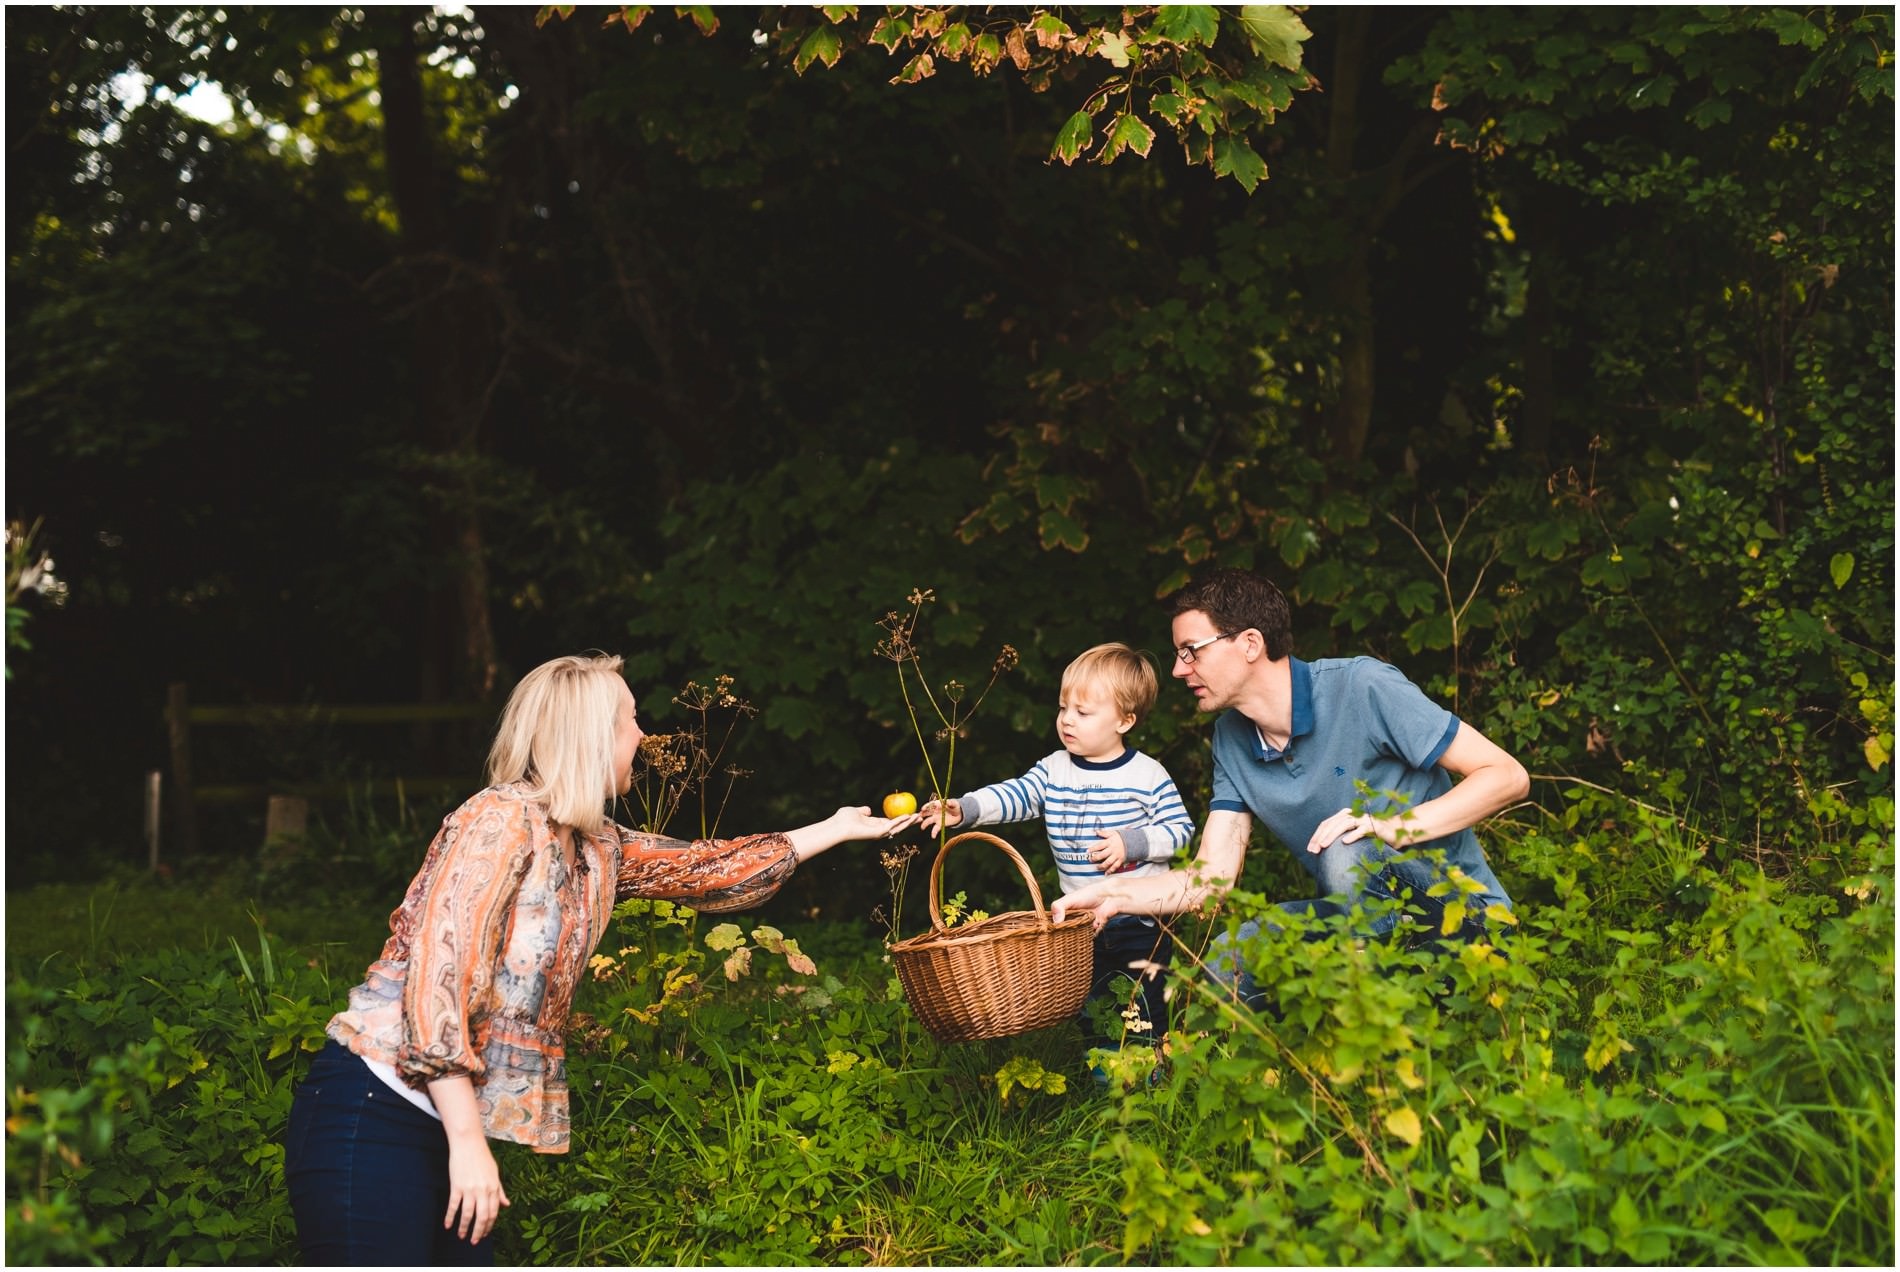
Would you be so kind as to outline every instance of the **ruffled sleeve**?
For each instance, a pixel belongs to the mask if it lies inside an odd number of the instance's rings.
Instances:
[[[790,840],[782,833],[759,834],[727,840],[714,839],[686,841],[615,826],[620,845],[616,889],[617,897],[670,900],[707,913],[747,909],[768,900],[793,873],[799,861]]]
[[[413,1083],[466,1074],[479,1085],[487,1069],[478,1041],[480,1021],[488,1014],[495,969],[514,901],[532,854],[531,820],[526,805],[493,789],[471,799],[446,819],[395,918],[409,951],[402,1001],[402,1037],[395,1060],[396,1070]]]

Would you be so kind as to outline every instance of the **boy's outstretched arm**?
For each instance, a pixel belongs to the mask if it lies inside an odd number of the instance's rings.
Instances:
[[[1141,877],[1117,876],[1083,888],[1057,899],[1051,908],[1053,918],[1058,921],[1074,910],[1090,911],[1097,930],[1116,914],[1172,915],[1196,909],[1208,901],[1224,896],[1240,874],[1251,829],[1251,815],[1243,812],[1217,810],[1210,813],[1197,858],[1186,867]]]

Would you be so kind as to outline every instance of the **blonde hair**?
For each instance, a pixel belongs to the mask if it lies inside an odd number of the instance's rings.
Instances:
[[[615,791],[614,753],[621,657],[601,654],[559,657],[532,670],[514,689],[503,711],[487,764],[490,784],[520,783],[530,798],[543,805],[551,821],[592,835],[605,821],[603,809]]]
[[[1154,706],[1159,691],[1156,672],[1146,656],[1119,642],[1108,642],[1089,648],[1069,664],[1062,677],[1060,691],[1065,695],[1072,689],[1105,690],[1120,714],[1133,715],[1137,725]]]

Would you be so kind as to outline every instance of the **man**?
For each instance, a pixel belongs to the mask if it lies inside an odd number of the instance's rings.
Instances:
[[[1322,900],[1283,903],[1283,910],[1321,915],[1342,912],[1361,899],[1404,894],[1439,919],[1447,902],[1464,901],[1467,931],[1475,930],[1488,907],[1511,905],[1470,828],[1528,794],[1528,774],[1516,759],[1428,698],[1394,667],[1369,657],[1304,662],[1292,657],[1289,606],[1274,583],[1247,571],[1225,568],[1188,585],[1173,601],[1174,677],[1185,682],[1203,712],[1222,713],[1215,722],[1213,796],[1197,859],[1191,867],[1139,878],[1115,877],[1067,895],[1053,906],[1054,917],[1089,910],[1098,928],[1114,914],[1169,915],[1189,911],[1225,894],[1239,877],[1254,816],[1301,859],[1323,898],[1345,896],[1346,904]],[[1238,959],[1217,949],[1213,961],[1246,1000],[1258,1006],[1260,997]],[[1469,883],[1435,899],[1425,894],[1455,868]],[[1372,933],[1389,930],[1397,918],[1389,913],[1370,925]],[[1415,860],[1393,861],[1394,855],[1423,848]],[[1238,930],[1243,940],[1260,930],[1250,921]]]

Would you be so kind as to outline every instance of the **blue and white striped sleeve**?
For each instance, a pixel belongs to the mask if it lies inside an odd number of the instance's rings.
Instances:
[[[1141,801],[1147,814],[1147,822],[1144,826],[1127,828],[1121,832],[1129,857],[1134,860],[1162,862],[1170,860],[1191,842],[1195,826],[1170,776],[1157,764],[1155,768],[1159,780]]]
[[[1042,815],[1049,776],[1046,759],[1021,777],[981,788],[961,796],[962,825],[967,827],[1034,820]]]

